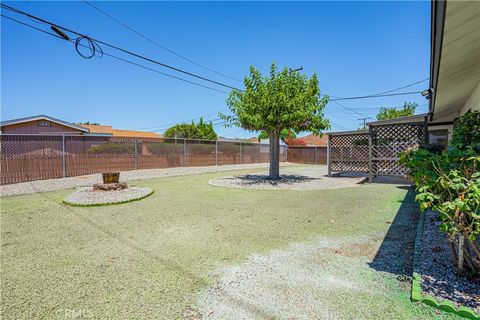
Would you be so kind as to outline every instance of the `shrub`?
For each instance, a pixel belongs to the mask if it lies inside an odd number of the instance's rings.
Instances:
[[[480,273],[480,250],[479,246],[480,226],[480,153],[478,148],[480,137],[476,131],[480,125],[480,118],[477,113],[468,113],[457,121],[452,141],[446,150],[442,150],[438,147],[428,146],[410,150],[401,155],[400,163],[406,165],[416,184],[418,193],[416,197],[422,211],[431,208],[439,212],[441,220],[441,230],[447,233],[454,257],[455,263],[459,272],[466,273],[474,277],[478,277]]]

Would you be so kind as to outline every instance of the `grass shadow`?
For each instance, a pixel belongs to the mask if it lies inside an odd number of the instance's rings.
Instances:
[[[410,277],[412,273],[412,269],[414,246],[416,234],[416,229],[419,217],[419,209],[415,202],[415,192],[413,187],[409,187],[407,193],[404,198],[398,211],[374,258],[370,264],[370,267],[378,271],[386,272],[400,276],[405,276]],[[399,186],[399,188],[407,188],[404,186]]]

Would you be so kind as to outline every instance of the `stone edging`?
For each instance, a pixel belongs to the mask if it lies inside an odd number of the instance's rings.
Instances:
[[[151,190],[149,193],[139,197],[126,200],[124,200],[116,202],[100,203],[88,204],[80,204],[71,202],[64,200],[62,200],[63,204],[68,205],[74,207],[95,207],[112,205],[116,205],[123,204],[136,201],[141,200],[153,194],[155,190]]]
[[[437,299],[430,295],[422,294],[421,287],[421,277],[418,272],[418,262],[424,226],[425,215],[421,213],[421,215],[418,223],[415,241],[413,261],[413,269],[411,291],[411,300],[414,302],[421,302],[432,307],[446,312],[455,314],[464,318],[476,320],[480,320],[480,315],[476,313],[473,309],[464,306],[456,307],[451,301],[447,300],[438,301]]]

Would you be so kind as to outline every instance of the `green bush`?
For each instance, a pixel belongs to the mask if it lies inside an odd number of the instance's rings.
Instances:
[[[459,148],[464,149],[472,149],[480,153],[480,112],[476,111],[474,112],[469,112],[467,113],[456,121],[454,127],[451,144]]]
[[[401,155],[400,162],[406,166],[416,184],[418,193],[416,197],[422,211],[431,208],[439,212],[441,220],[441,230],[447,233],[454,253],[454,258],[457,268],[461,272],[465,272],[472,276],[478,277],[480,273],[480,251],[478,241],[480,234],[480,165],[479,138],[476,132],[480,125],[480,117],[474,115],[479,113],[468,113],[457,121],[452,141],[447,149],[443,150],[430,146],[410,150]]]

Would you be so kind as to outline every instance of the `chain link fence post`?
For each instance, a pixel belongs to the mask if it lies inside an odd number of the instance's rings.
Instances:
[[[63,177],[65,177],[67,176],[66,171],[66,147],[65,138],[65,134],[62,134],[62,167]]]
[[[218,166],[218,140],[215,140],[215,164],[217,168]]]
[[[138,152],[137,139],[135,139],[134,142],[134,165],[136,171],[138,168]]]
[[[184,151],[184,166],[187,166],[187,149],[186,140],[184,137],[184,149],[183,147]]]

